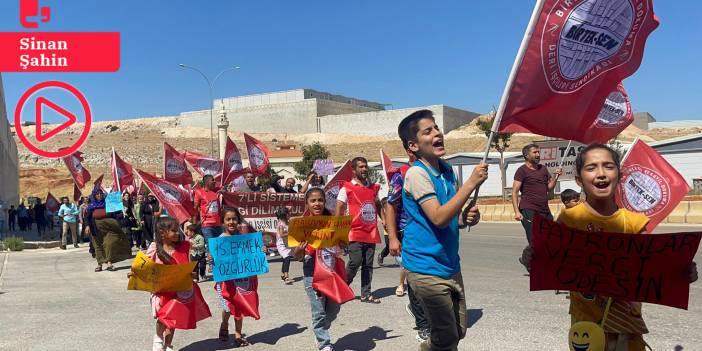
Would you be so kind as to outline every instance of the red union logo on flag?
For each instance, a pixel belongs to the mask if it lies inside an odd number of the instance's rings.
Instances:
[[[624,90],[622,85],[620,84],[617,89],[608,95],[602,109],[598,115],[595,125],[598,127],[607,128],[618,128],[623,124],[629,122],[632,112],[630,101],[628,96]]]
[[[158,182],[157,186],[159,190],[162,194],[164,199],[168,202],[173,204],[180,203],[181,193],[179,189],[168,184],[164,182]]]
[[[197,164],[202,174],[211,175],[218,175],[221,171],[221,164],[219,160],[209,159],[202,158],[197,161]]]
[[[170,176],[175,177],[179,176],[185,173],[186,168],[183,160],[180,160],[173,158],[166,160],[166,171]]]
[[[83,171],[83,169],[80,158],[74,154],[70,156],[70,162],[66,163],[72,172],[73,173],[79,173]]]
[[[622,175],[620,191],[620,199],[634,211],[643,213],[648,216],[654,216],[664,209],[670,200],[670,186],[664,177],[657,172],[651,169],[637,164],[622,168]]]
[[[549,12],[541,37],[542,62],[546,79],[551,90],[557,93],[566,93],[576,91],[597,77],[629,61],[635,53],[634,47],[637,43],[635,39],[642,28],[641,23],[648,16],[649,6],[648,0],[611,0],[607,1],[591,0],[557,1]]]

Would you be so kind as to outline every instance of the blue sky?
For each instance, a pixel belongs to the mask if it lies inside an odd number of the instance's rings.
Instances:
[[[39,0],[52,8],[52,21],[41,28],[48,31],[120,31],[122,35],[121,70],[116,73],[75,73],[71,74],[3,73],[8,111],[11,115],[20,96],[30,86],[45,80],[62,80],[77,86],[88,98],[96,121],[148,116],[172,115],[210,106],[205,81],[193,71],[181,69],[177,64],[184,63],[201,68],[211,77],[226,67],[237,65],[242,69],[224,74],[215,87],[215,97],[233,96],[300,88],[308,88],[390,104],[395,108],[441,104],[483,113],[497,105],[533,6],[530,0],[454,1],[140,1],[133,0],[111,1]],[[636,111],[649,111],[659,120],[702,119],[698,104],[702,99],[702,90],[698,86],[702,73],[702,30],[699,24],[702,1],[659,1],[653,6],[662,24],[649,38],[641,68],[624,82]],[[10,0],[0,5],[0,31],[24,31],[19,22],[18,0]]]

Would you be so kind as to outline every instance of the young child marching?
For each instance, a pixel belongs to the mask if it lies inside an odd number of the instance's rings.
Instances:
[[[260,319],[259,308],[259,300],[257,291],[258,281],[256,276],[246,278],[229,280],[215,283],[215,289],[222,309],[222,319],[219,330],[219,340],[225,342],[229,340],[229,319],[233,315],[235,323],[234,340],[236,347],[242,347],[251,345],[243,333],[243,317],[251,317],[257,320]],[[239,227],[243,222],[240,212],[234,208],[226,208],[222,210],[223,224],[223,233],[218,237],[223,237],[241,234]],[[208,254],[208,260],[212,260],[212,256]]]
[[[196,329],[196,322],[211,317],[209,308],[205,301],[197,284],[193,283],[191,290],[183,292],[166,292],[152,294],[151,299],[152,314],[156,320],[156,334],[153,341],[153,351],[173,351],[172,341],[176,329]],[[178,222],[174,218],[165,217],[158,220],[156,227],[155,239],[147,250],[146,255],[155,262],[159,264],[184,264],[190,262],[190,245],[188,241],[179,241]],[[129,272],[128,278],[134,273]]]
[[[281,280],[285,285],[290,285],[294,282],[289,277],[289,272],[290,264],[293,258],[291,251],[288,245],[288,225],[289,209],[286,207],[281,207],[276,210],[276,216],[278,220],[278,224],[276,236],[276,248],[283,260],[281,271]]]
[[[562,211],[557,221],[573,229],[591,232],[610,232],[636,234],[643,234],[649,220],[645,215],[629,211],[618,207],[615,201],[615,191],[620,178],[620,158],[617,152],[605,145],[593,144],[583,149],[576,159],[576,181],[586,195],[585,201]],[[641,303],[609,298],[601,295],[570,292],[570,306],[571,324],[585,321],[599,323],[603,318],[608,300],[612,300],[607,317],[603,326],[606,340],[606,350],[611,351],[627,350],[632,351],[644,351],[647,345],[641,336],[649,332],[641,314]],[[522,260],[530,270],[533,254],[531,245],[524,249]],[[693,262],[689,271],[689,282],[697,281],[697,265]]]
[[[316,340],[318,349],[324,351],[332,351],[333,348],[329,331],[340,310],[340,304],[355,298],[353,292],[346,283],[344,262],[341,258],[341,248],[337,245],[325,248],[315,249],[303,242],[293,250],[294,257],[303,258],[303,283],[311,306],[312,327]],[[306,212],[313,216],[331,215],[329,211],[325,209],[325,192],[320,188],[312,188],[305,193]],[[317,280],[324,275],[329,280],[335,280],[339,290],[320,284]]]

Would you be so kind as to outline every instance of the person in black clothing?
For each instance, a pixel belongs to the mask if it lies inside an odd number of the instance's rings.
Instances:
[[[160,211],[160,207],[157,199],[153,194],[149,194],[146,201],[142,204],[140,209],[142,221],[142,228],[143,234],[142,249],[146,250],[149,244],[154,241],[154,233],[155,227],[156,213]]]
[[[42,204],[41,199],[37,199],[37,203],[33,208],[34,218],[37,225],[37,231],[40,238],[43,239],[46,233],[46,208],[44,204]]]
[[[16,230],[16,226],[15,226],[17,218],[17,211],[14,207],[14,205],[11,205],[9,210],[8,213],[8,227],[10,231],[14,231]]]
[[[287,178],[285,182],[285,186],[284,187],[279,184],[279,180],[283,179],[283,177],[277,175],[272,177],[271,182],[271,186],[276,192],[277,193],[298,193],[295,189],[295,183],[296,183],[294,178]]]
[[[128,191],[124,191],[122,195],[122,204],[123,202],[122,216],[119,220],[121,228],[129,240],[131,244],[130,246],[133,247],[134,243],[131,228],[136,225],[135,221],[135,217],[133,211],[133,203],[130,195]]]

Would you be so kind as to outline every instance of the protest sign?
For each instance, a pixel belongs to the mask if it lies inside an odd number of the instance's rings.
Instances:
[[[208,243],[214,264],[213,271],[214,281],[218,282],[249,277],[267,273],[269,268],[265,253],[263,251],[263,239],[261,231],[256,233],[217,237],[208,239]]]
[[[689,290],[688,271],[701,239],[702,232],[690,232],[667,234],[632,234],[577,231],[536,215],[533,221],[533,257],[530,274],[530,290],[566,290],[599,294],[628,301],[637,301],[659,304],[684,309],[688,306]]]
[[[319,159],[314,161],[313,170],[320,176],[325,176],[332,175],[334,172],[333,160],[329,159]]]
[[[289,217],[301,216],[305,210],[304,194],[290,193],[271,193],[249,192],[224,192],[222,198],[223,207],[233,207],[238,209],[247,222],[255,231],[259,231],[275,233],[277,230],[278,222],[275,213],[279,207],[286,207],[290,209]]]
[[[156,263],[141,251],[136,255],[131,267],[133,274],[129,279],[128,286],[128,290],[134,290],[147,291],[155,293],[162,292],[173,292],[188,291],[192,289],[192,271],[197,262],[190,262],[186,264],[166,265]]]
[[[288,243],[290,247],[294,247],[299,246],[300,242],[307,241],[310,246],[316,249],[337,245],[340,240],[348,243],[348,236],[352,220],[352,216],[307,216],[303,217],[291,218],[289,222],[288,233]]]
[[[545,165],[547,168],[550,174],[554,174],[556,170],[562,162],[562,168],[563,172],[558,181],[570,180],[574,180],[576,172],[575,161],[577,155],[586,145],[573,141],[568,148],[569,141],[565,140],[550,140],[548,141],[538,141],[534,143],[540,147],[540,164]]]
[[[123,205],[121,197],[121,193],[117,191],[111,192],[106,196],[105,201],[106,209],[104,210],[108,213],[123,211]]]

